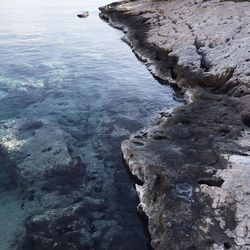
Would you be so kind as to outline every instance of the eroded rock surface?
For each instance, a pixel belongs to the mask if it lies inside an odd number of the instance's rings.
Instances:
[[[129,41],[136,52],[145,56],[144,60],[152,67],[157,67],[152,70],[155,75],[170,82],[176,79],[179,83],[184,82],[190,84],[200,84],[219,87],[229,91],[237,95],[243,95],[250,92],[248,84],[250,79],[249,68],[250,63],[249,36],[250,9],[248,0],[238,3],[229,1],[223,2],[218,0],[206,1],[196,1],[192,0],[184,1],[179,0],[169,1],[161,1],[139,0],[137,1],[127,1],[111,5],[103,9],[104,15],[112,21],[121,20],[123,25],[129,25],[141,29],[141,35],[132,30],[128,34]],[[151,50],[146,53],[145,49]]]
[[[249,72],[250,52],[250,1],[233,2],[212,0],[208,1],[180,0],[163,1],[137,0],[119,2],[101,8],[101,17],[117,28],[123,29],[125,35],[123,39],[130,45],[136,54],[147,66],[154,76],[164,82],[181,88],[187,98],[188,104],[180,108],[161,114],[155,127],[140,131],[122,143],[122,151],[131,173],[137,177],[136,186],[140,200],[138,211],[144,211],[148,218],[149,223],[148,227],[152,238],[151,244],[154,249],[249,249],[249,223],[250,219],[249,208],[250,201],[249,192],[249,148],[248,144],[250,119],[249,104],[250,76]]]

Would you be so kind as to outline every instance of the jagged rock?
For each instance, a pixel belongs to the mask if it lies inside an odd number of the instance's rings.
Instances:
[[[123,25],[136,28],[127,33],[127,40],[137,53],[147,61],[147,64],[151,64],[151,71],[158,77],[170,82],[183,78],[189,82],[212,86],[218,86],[238,96],[244,95],[249,92],[249,88],[248,84],[250,80],[249,69],[250,58],[249,45],[249,34],[250,13],[249,2],[245,1],[240,3],[226,2],[221,3],[217,0],[207,1],[195,1],[191,0],[185,1],[178,0],[172,1],[161,1],[139,0],[137,1],[124,1],[119,4],[113,4],[100,8],[102,12],[101,16],[109,20],[114,26],[116,21]],[[140,28],[140,35],[136,33]],[[172,80],[173,72],[175,76]]]
[[[158,125],[134,135],[122,143],[123,156],[131,172],[136,178],[136,186],[140,200],[139,211],[143,210],[148,218],[148,226],[152,239],[151,244],[154,249],[249,249],[249,185],[247,180],[249,173],[248,163],[250,158],[248,138],[250,122],[249,102],[250,84],[249,65],[250,45],[249,41],[250,5],[249,1],[232,2],[215,0],[207,1],[180,0],[164,1],[139,0],[134,1],[127,0],[102,7],[100,16],[114,26],[124,31],[126,41],[137,55],[147,66],[153,75],[163,82],[181,87],[186,93],[188,105],[172,110],[169,115],[161,115],[157,121]]]
[[[1,145],[5,150],[10,152],[10,157],[15,163],[14,170],[17,176],[18,181],[24,185],[31,185],[36,182],[48,177],[48,172],[59,171],[74,166],[73,160],[68,150],[65,140],[66,134],[57,127],[52,124],[38,120],[31,121],[26,119],[17,119],[14,121],[6,121],[3,126],[1,137]]]
[[[132,135],[130,139],[122,142],[122,152],[130,170],[140,181],[136,186],[140,200],[140,206],[148,216],[149,224],[149,230],[152,236],[152,249],[166,249],[166,245],[172,247],[169,249],[216,249],[216,245],[223,247],[224,243],[233,245],[231,236],[227,235],[223,229],[218,226],[217,217],[212,206],[212,202],[207,196],[201,194],[200,187],[202,186],[220,189],[224,184],[224,177],[216,176],[216,171],[227,167],[227,163],[217,152],[217,141],[225,141],[240,134],[242,127],[240,114],[236,117],[229,117],[238,110],[232,110],[235,104],[233,100],[221,100],[221,96],[212,96],[208,94],[210,107],[206,107],[207,100],[204,94],[203,99],[172,111],[172,116],[167,118],[163,117],[160,123],[156,127],[148,129],[144,136],[140,138],[136,135]],[[219,128],[218,116],[223,116],[227,118],[226,127],[234,122],[234,129],[227,132]],[[221,211],[227,210],[227,221],[232,219],[234,212],[227,209],[226,204],[221,204]],[[207,115],[201,122],[200,118],[204,112],[206,108]],[[218,110],[217,101],[222,102],[222,107]]]

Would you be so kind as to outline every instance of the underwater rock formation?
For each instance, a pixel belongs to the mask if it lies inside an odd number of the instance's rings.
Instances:
[[[98,249],[125,249],[132,245],[127,239],[127,233],[133,232],[132,226],[134,221],[130,221],[129,228],[124,230],[122,223],[123,217],[119,217],[119,212],[116,206],[120,205],[116,200],[110,201],[110,187],[108,181],[112,181],[110,177],[104,179],[104,174],[99,175],[101,170],[94,175],[95,169],[77,155],[77,148],[74,144],[74,139],[72,135],[61,129],[57,124],[45,119],[18,118],[14,120],[5,120],[0,126],[0,135],[2,168],[6,171],[6,185],[11,186],[16,190],[18,198],[16,202],[19,207],[20,218],[16,218],[19,227],[16,233],[17,237],[13,249],[36,250],[55,249],[53,250]],[[137,249],[137,239],[130,237],[135,249]],[[126,218],[130,218],[131,211],[121,211],[128,213]],[[124,187],[119,184],[120,191]],[[81,135],[74,133],[75,137]],[[130,198],[135,199],[132,194]],[[102,171],[107,171],[107,167]],[[149,243],[145,242],[145,247]]]

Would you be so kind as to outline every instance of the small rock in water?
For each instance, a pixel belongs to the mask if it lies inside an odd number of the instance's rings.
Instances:
[[[79,14],[76,15],[80,18],[85,18],[89,16],[89,12],[87,11],[85,11]]]

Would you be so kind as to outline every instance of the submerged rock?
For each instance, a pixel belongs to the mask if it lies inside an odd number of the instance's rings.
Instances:
[[[110,194],[116,184],[123,188],[119,181],[114,184],[107,166],[101,168],[99,162],[103,164],[103,158],[98,159],[92,150],[84,151],[89,161],[83,159],[77,148],[78,144],[73,144],[80,139],[61,128],[56,122],[42,118],[17,118],[2,121],[0,125],[0,155],[2,172],[0,177],[1,199],[4,203],[5,199],[12,204],[2,205],[3,216],[2,221],[8,222],[10,230],[5,233],[2,238],[6,238],[6,243],[2,243],[3,249],[8,249],[4,246],[13,245],[13,249],[24,250],[38,250],[53,249],[57,250],[80,249],[94,249],[98,250],[107,249],[144,249],[148,242],[138,248],[138,242],[143,242],[144,234],[136,232],[137,228],[131,229],[134,225],[134,220],[129,221],[124,228],[124,218],[120,214],[126,213],[126,218],[136,218],[136,210],[131,217],[131,211],[119,211],[121,201],[116,202],[116,196]],[[129,238],[130,234],[137,235],[143,238],[138,241],[134,236]],[[10,212],[17,217],[13,218],[7,211],[9,206]],[[8,195],[9,199],[4,198]],[[7,221],[11,218],[11,222]]]

